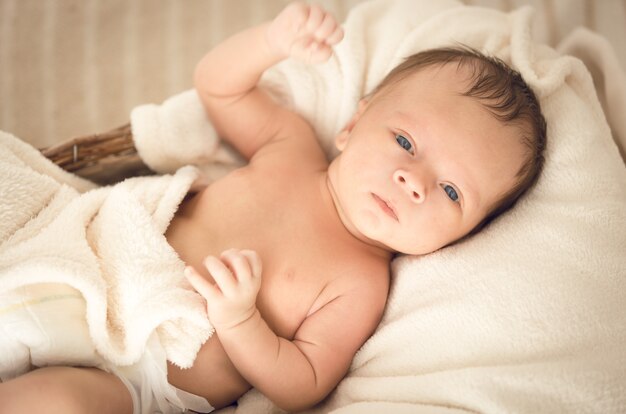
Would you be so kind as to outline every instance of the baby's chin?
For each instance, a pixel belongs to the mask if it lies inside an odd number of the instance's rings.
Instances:
[[[392,252],[398,255],[424,256],[433,253],[446,247],[452,243],[441,243],[425,245],[421,244],[417,242],[397,243],[397,240],[390,240],[386,244]]]
[[[379,215],[369,211],[364,211],[359,218],[358,222],[354,222],[360,234],[371,244],[382,248],[394,254],[421,256],[429,254],[439,250],[455,242],[448,243],[440,241],[433,241],[430,243],[425,243],[418,239],[406,240],[402,240],[397,233],[393,230],[393,226],[389,227]]]
[[[401,250],[397,249],[393,249],[394,255],[399,255],[422,256],[427,255],[436,251],[440,249],[431,250],[413,249],[403,249]]]

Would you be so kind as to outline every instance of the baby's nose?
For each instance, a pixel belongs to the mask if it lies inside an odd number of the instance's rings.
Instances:
[[[416,203],[420,203],[424,201],[426,194],[426,190],[421,180],[409,172],[404,170],[397,170],[393,175],[393,179],[396,184],[400,186],[405,193],[412,201]]]

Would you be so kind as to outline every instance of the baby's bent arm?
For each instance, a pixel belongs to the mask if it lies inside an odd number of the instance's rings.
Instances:
[[[332,53],[330,47],[342,39],[343,33],[333,18],[318,7],[295,2],[286,7],[273,21],[248,29],[229,38],[210,51],[197,65],[194,77],[195,86],[208,115],[219,135],[232,144],[249,160],[260,147],[286,128],[290,128],[294,122],[304,122],[298,115],[276,104],[267,94],[257,87],[257,83],[265,70],[290,56],[310,62],[321,62],[328,59]]]
[[[298,411],[309,408],[327,396],[343,377],[347,371],[354,355],[358,349],[372,333],[380,319],[385,303],[380,296],[362,294],[357,291],[353,291],[348,295],[339,296],[305,319],[292,341],[278,336],[270,329],[258,310],[246,321],[232,328],[216,330],[225,351],[242,376],[251,384],[281,408],[289,412]]]
[[[220,137],[232,143],[239,152],[249,159],[274,131],[267,130],[269,120],[273,118],[272,113],[278,108],[265,93],[255,87],[262,73],[284,58],[270,51],[264,39],[268,24],[263,24],[235,35],[211,50],[199,63],[195,72],[194,83],[209,118]]]
[[[223,348],[238,371],[246,380],[280,407],[288,411],[297,411],[310,407],[325,397],[337,384],[345,374],[356,351],[374,330],[383,312],[387,291],[386,278],[364,274],[352,279],[358,282],[347,283],[341,279],[327,290],[337,292],[318,308],[312,309],[295,333],[293,340],[277,336],[262,317],[256,306],[256,297],[261,283],[261,263],[257,254],[252,251],[231,249],[223,253],[220,259],[208,257],[205,264],[215,283],[210,282],[189,266],[186,273],[190,283],[207,299],[207,312]]]

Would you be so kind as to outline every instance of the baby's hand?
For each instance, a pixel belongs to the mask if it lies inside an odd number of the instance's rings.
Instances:
[[[251,317],[256,309],[256,299],[261,283],[261,261],[256,252],[248,250],[239,250],[231,249],[222,253],[220,258],[209,256],[205,259],[204,264],[216,283],[211,283],[190,266],[186,267],[185,274],[192,285],[207,301],[207,311],[209,319],[216,329],[230,328],[238,325]]]
[[[266,33],[269,46],[275,51],[283,55],[292,57],[308,63],[320,63],[329,59],[332,54],[332,46],[343,39],[343,31],[334,18],[319,6],[296,2],[288,5],[271,23]]]

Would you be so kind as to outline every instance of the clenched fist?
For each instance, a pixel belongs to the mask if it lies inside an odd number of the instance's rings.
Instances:
[[[268,43],[271,49],[285,56],[289,56],[308,63],[320,63],[329,59],[332,54],[332,47],[343,39],[343,30],[338,24],[334,17],[317,5],[308,5],[304,3],[296,2],[288,5],[271,23],[266,33]]]

